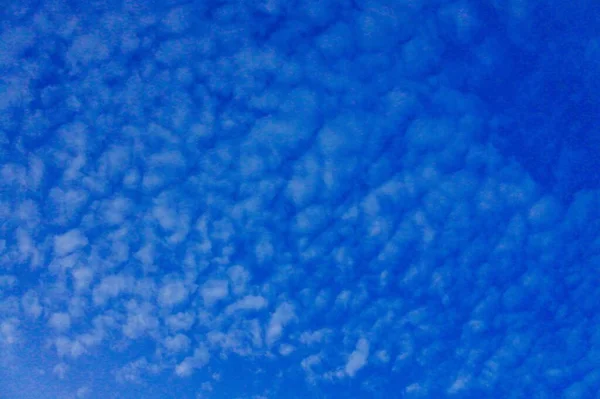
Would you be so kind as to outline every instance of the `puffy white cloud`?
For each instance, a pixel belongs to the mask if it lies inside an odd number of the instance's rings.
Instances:
[[[380,350],[376,352],[375,355],[379,361],[383,363],[387,363],[390,361],[390,357],[389,353],[385,350]]]
[[[89,286],[93,279],[94,275],[94,270],[89,267],[81,267],[71,270],[74,280],[75,290],[78,291],[86,290]],[[98,292],[99,297],[103,295]]]
[[[54,251],[57,256],[64,256],[69,254],[80,249],[88,244],[88,240],[82,232],[78,229],[73,229],[61,235],[55,236],[54,241]]]
[[[312,377],[314,372],[312,368],[322,363],[322,354],[314,354],[305,358],[301,361],[301,365],[302,367],[308,375]]]
[[[241,356],[251,356],[255,351],[263,346],[262,329],[258,320],[252,319],[250,320],[237,320],[226,332],[216,331],[210,331],[207,335],[207,341],[215,348],[217,348],[225,353],[232,352]]]
[[[345,373],[350,377],[354,377],[358,370],[362,369],[367,363],[368,358],[369,354],[369,343],[366,339],[362,338],[357,341],[355,350],[351,353],[348,359],[344,368]]]
[[[189,20],[191,15],[191,10],[184,7],[177,7],[170,10],[167,15],[163,18],[161,22],[164,29],[170,32],[177,33],[182,33],[189,25]]]
[[[281,336],[283,332],[284,327],[289,323],[297,319],[295,312],[294,307],[291,303],[285,302],[278,306],[271,316],[266,332],[266,341],[269,346],[274,344]]]
[[[57,375],[57,376],[60,380],[64,379],[67,373],[68,369],[68,365],[65,363],[60,363],[56,364],[52,370],[53,374]]]
[[[287,344],[281,344],[278,351],[280,355],[285,356],[287,356],[294,352],[295,348],[293,345]]]
[[[169,315],[166,319],[166,323],[170,328],[173,332],[182,331],[186,331],[190,329],[194,325],[196,317],[194,313],[190,312],[178,312],[180,313]]]
[[[538,228],[548,228],[560,218],[562,211],[557,199],[550,196],[546,196],[539,200],[529,209],[528,216],[529,223]]]
[[[195,349],[193,355],[187,357],[180,363],[176,366],[175,370],[175,374],[180,377],[188,377],[193,373],[195,369],[199,369],[205,366],[208,362],[210,358],[210,355],[208,351],[205,347],[202,346]]]
[[[91,393],[92,392],[90,388],[86,386],[84,386],[79,388],[78,388],[76,392],[76,395],[78,399],[81,399],[89,397]]]
[[[67,59],[72,69],[77,70],[81,67],[84,67],[93,62],[102,61],[109,57],[110,50],[101,38],[93,34],[89,34],[76,37],[68,51],[67,55]]]
[[[140,384],[143,382],[143,378],[148,374],[157,374],[161,368],[153,365],[144,357],[142,357],[130,362],[121,368],[115,371],[115,377],[117,382],[124,383],[129,383]]]
[[[229,268],[227,272],[231,282],[231,287],[233,292],[237,295],[243,294],[250,279],[250,275],[248,271],[244,267],[240,265],[236,265]]]
[[[96,305],[104,305],[109,300],[119,296],[122,292],[126,292],[131,290],[132,281],[124,276],[120,274],[118,275],[110,275],[103,278],[98,285],[95,286],[93,290],[93,300]],[[84,275],[83,278],[88,277]]]
[[[38,295],[33,290],[29,290],[22,296],[21,301],[24,312],[29,316],[35,319],[39,317],[42,313],[43,309],[40,303]]]
[[[164,344],[165,348],[172,352],[178,352],[187,351],[191,344],[191,340],[185,335],[181,334],[176,335],[171,337],[166,337]]]
[[[130,300],[126,305],[128,313],[126,322],[123,327],[123,334],[132,339],[136,339],[146,334],[152,333],[159,325],[159,321],[155,315],[155,310],[153,306],[148,303],[139,303],[134,300]]]
[[[0,321],[0,344],[4,344],[9,345],[17,343],[19,339],[19,333],[18,328],[19,324],[19,320],[15,318],[9,318]]]
[[[465,390],[470,382],[471,378],[469,375],[464,375],[460,374],[454,381],[448,389],[447,392],[450,394],[455,394]]]
[[[210,280],[204,283],[200,289],[200,293],[203,299],[206,306],[212,306],[221,300],[227,297],[229,293],[229,285],[228,281],[224,280]]]
[[[54,329],[59,332],[64,332],[70,329],[71,325],[71,318],[69,314],[64,312],[56,312],[58,313],[53,313],[50,317],[49,321],[49,325]]]
[[[62,358],[64,357],[68,357],[76,359],[86,352],[85,346],[77,340],[72,340],[64,336],[60,336],[54,340],[54,344],[56,348],[58,356]]]
[[[158,296],[158,301],[161,306],[166,307],[171,307],[181,303],[187,299],[188,295],[188,290],[184,283],[180,281],[172,281],[164,284],[160,289]]]
[[[16,285],[17,281],[16,277],[9,275],[0,275],[0,285],[3,289],[10,288],[11,288]]]

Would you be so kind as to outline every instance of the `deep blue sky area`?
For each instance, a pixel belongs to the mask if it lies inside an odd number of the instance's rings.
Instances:
[[[198,399],[347,398],[595,398],[600,396],[600,5],[597,1],[457,0],[419,0],[95,1],[0,1],[0,399],[167,398]]]

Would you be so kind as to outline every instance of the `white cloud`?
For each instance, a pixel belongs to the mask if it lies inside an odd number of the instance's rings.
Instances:
[[[343,290],[336,298],[335,302],[336,306],[344,308],[347,306],[351,298],[352,294],[349,290]]]
[[[312,378],[314,373],[313,367],[318,365],[321,364],[322,360],[322,354],[314,354],[305,358],[301,361],[301,365],[302,367],[310,378]]]
[[[376,356],[379,361],[383,363],[387,363],[390,361],[390,357],[389,353],[385,350],[380,350],[376,352]]]
[[[154,246],[150,243],[146,243],[141,249],[134,254],[134,257],[147,267],[151,266],[153,264],[154,260],[155,250]]]
[[[244,267],[240,265],[236,265],[229,268],[227,272],[231,282],[231,287],[233,292],[237,295],[243,294],[250,279],[250,275],[248,271]]]
[[[455,381],[452,384],[448,389],[447,392],[450,394],[455,394],[465,390],[468,386],[470,382],[471,378],[471,376],[470,375],[466,375],[463,373],[456,377]]]
[[[259,310],[267,306],[268,302],[264,297],[260,296],[249,295],[244,297],[232,304],[228,306],[225,311],[226,314],[231,314],[237,311],[252,310]]]
[[[366,339],[362,338],[357,341],[355,350],[349,356],[344,369],[345,372],[348,376],[353,377],[357,371],[363,368],[367,363],[367,359],[369,355],[369,343]]]
[[[188,377],[193,373],[195,369],[199,369],[205,366],[208,362],[210,358],[210,355],[208,351],[205,347],[201,346],[195,350],[193,355],[185,358],[182,362],[177,365],[175,369],[175,373],[180,377]]]
[[[228,296],[229,286],[228,281],[224,280],[209,280],[204,284],[200,290],[200,293],[203,299],[206,306],[213,306],[214,304]]]
[[[0,344],[5,344],[9,345],[17,343],[19,339],[19,334],[17,328],[19,324],[19,320],[15,318],[11,318],[0,321]]]
[[[78,388],[76,392],[76,395],[78,399],[83,399],[89,397],[91,390],[89,387],[85,386]]]
[[[181,312],[176,314],[168,316],[166,319],[166,323],[173,332],[182,331],[186,331],[190,329],[194,325],[196,316],[191,312]]]
[[[21,302],[24,312],[32,318],[37,319],[42,313],[43,309],[39,301],[39,298],[36,292],[30,290],[25,293],[21,299]]]
[[[583,396],[596,377],[591,373],[573,386],[568,371],[595,357],[592,323],[581,323],[595,311],[596,285],[588,276],[598,257],[598,190],[591,184],[577,194],[562,190],[597,169],[583,159],[595,138],[577,139],[576,131],[594,123],[580,117],[597,97],[593,66],[571,75],[561,103],[562,111],[552,114],[552,107],[523,107],[522,98],[547,98],[534,91],[546,86],[543,63],[534,63],[521,72],[535,76],[528,84],[519,78],[507,84],[525,92],[506,108],[491,94],[513,68],[501,66],[511,52],[532,50],[518,26],[533,26],[533,8],[518,0],[498,16],[510,33],[487,35],[477,27],[488,18],[463,0],[429,6],[423,0],[391,1],[360,0],[350,13],[334,0],[307,1],[292,10],[281,0],[250,2],[243,9],[227,2],[202,10],[172,0],[160,13],[129,0],[123,9],[85,10],[69,18],[61,5],[35,8],[16,0],[6,11],[6,28],[0,32],[0,62],[5,68],[0,87],[0,201],[0,363],[8,352],[22,356],[25,364],[35,364],[44,344],[54,345],[59,356],[43,355],[47,374],[59,360],[71,366],[63,384],[73,394],[89,370],[74,367],[84,355],[130,364],[118,374],[123,381],[140,382],[162,366],[183,377],[217,356],[213,370],[252,363],[258,382],[248,387],[250,398],[263,378],[283,378],[269,385],[269,396],[278,396],[298,363],[316,380],[339,385],[338,377],[355,377],[356,396],[369,396],[372,373],[361,372],[369,364],[383,373],[401,371],[417,361],[425,374],[412,373],[408,396],[432,384],[468,395],[472,385],[484,390],[511,379],[513,371],[502,363],[521,363],[524,355],[541,396],[557,384],[569,387],[569,396]],[[559,34],[541,58],[571,67],[583,50],[588,65],[597,65],[599,41]],[[519,156],[544,154],[549,178],[537,185]],[[466,77],[458,59],[445,63],[447,45],[463,48],[473,65]],[[461,372],[448,380],[447,365],[434,364],[439,356],[453,360]],[[253,26],[265,12],[278,17],[264,31]],[[525,337],[502,337],[515,326],[528,325]],[[549,345],[535,345],[527,334],[566,350],[559,354]],[[551,119],[522,111],[536,108],[550,110]],[[561,68],[548,68],[553,81],[561,81]],[[544,331],[533,322],[543,309]],[[507,145],[516,162],[496,149]],[[560,51],[574,42],[583,44],[571,52]],[[555,135],[566,125],[569,139]],[[278,365],[278,376],[264,372]],[[469,374],[483,363],[484,373]],[[541,359],[554,369],[546,374]],[[555,13],[546,6],[540,16]],[[532,114],[534,123],[520,124]]]
[[[131,200],[121,196],[117,196],[109,200],[104,200],[102,207],[102,217],[105,222],[112,225],[119,225],[123,224],[126,218],[131,211],[132,207]]]
[[[232,352],[242,356],[248,356],[253,354],[254,350],[263,346],[262,335],[262,330],[260,324],[255,318],[251,320],[238,320],[225,332],[215,330],[211,331],[207,334],[207,342],[211,344],[211,347],[218,348],[224,352]]]
[[[67,356],[75,359],[79,357],[86,352],[84,345],[80,342],[76,340],[72,340],[64,336],[62,336],[55,339],[54,344],[56,347],[59,357],[63,357]]]
[[[158,371],[159,367],[154,367],[150,364],[146,358],[143,357],[131,362],[130,362],[121,368],[115,371],[115,377],[118,383],[133,383],[137,384],[142,383],[142,378],[145,373],[150,372],[154,372]]]
[[[167,337],[165,340],[164,345],[170,352],[178,352],[187,351],[191,344],[191,340],[185,335],[181,334],[176,335],[171,337]]]
[[[54,251],[57,256],[64,256],[69,254],[80,249],[88,244],[88,240],[84,235],[79,229],[73,229],[61,235],[55,236],[54,241]]]
[[[88,192],[80,189],[70,189],[64,190],[61,188],[55,187],[50,192],[50,197],[49,199],[52,203],[53,215],[53,223],[63,226],[67,225],[70,220],[71,222],[85,204],[88,199]]]
[[[80,267],[78,268],[72,269],[71,273],[72,273],[74,279],[75,291],[81,291],[86,290],[89,286],[93,279],[94,273],[94,269],[87,267]]]
[[[5,289],[14,287],[16,285],[17,281],[16,277],[11,275],[0,275],[0,288],[1,288]]]
[[[135,300],[130,300],[126,305],[128,312],[126,323],[123,327],[123,334],[129,338],[136,339],[144,335],[152,332],[159,327],[159,323],[158,319],[155,315],[156,313],[154,307],[148,303],[139,303]]]
[[[164,284],[160,289],[158,297],[159,304],[164,307],[171,307],[179,304],[187,299],[188,295],[188,291],[184,283],[180,281],[176,281],[170,282]]]
[[[309,332],[303,332],[300,337],[300,342],[306,345],[310,345],[322,343],[326,339],[333,333],[330,329],[320,329],[315,331]]]
[[[103,278],[99,284],[94,287],[93,292],[93,300],[95,305],[104,305],[109,300],[118,296],[123,292],[130,291],[131,289],[131,281],[120,274],[118,275],[111,275]]]
[[[560,205],[556,199],[550,196],[545,196],[538,201],[529,209],[528,218],[532,225],[539,228],[548,228],[560,218],[562,211]]]
[[[77,70],[81,67],[84,67],[93,62],[105,60],[110,55],[110,50],[104,42],[97,36],[93,34],[88,34],[84,35],[76,36],[72,44],[67,53],[67,60],[72,70]]]
[[[278,351],[280,355],[284,356],[288,356],[289,355],[293,352],[295,351],[295,347],[293,345],[287,344],[281,344]]]
[[[294,309],[293,305],[287,302],[280,304],[272,315],[266,332],[266,341],[269,346],[273,345],[281,336],[285,326],[292,321],[297,319]]]
[[[188,19],[191,10],[187,9],[183,7],[176,7],[169,11],[169,13],[165,16],[161,22],[164,29],[170,32],[179,34],[183,32],[189,25]]]
[[[62,362],[55,365],[52,371],[58,378],[62,380],[64,379],[66,375],[68,370],[68,366],[66,363]]]
[[[35,246],[35,244],[29,232],[23,229],[17,229],[17,245],[22,259],[24,260],[31,257],[32,263],[37,266],[39,262],[39,253]]]
[[[54,329],[59,332],[64,332],[70,329],[71,325],[71,318],[69,314],[62,312],[52,314],[49,320],[49,325]]]

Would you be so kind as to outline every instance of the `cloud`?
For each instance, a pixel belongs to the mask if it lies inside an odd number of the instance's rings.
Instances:
[[[210,280],[204,283],[200,289],[200,293],[203,299],[205,304],[210,307],[215,304],[219,301],[227,297],[229,293],[229,283],[225,280]]]
[[[95,305],[103,305],[112,298],[118,297],[121,293],[131,289],[131,281],[124,276],[119,274],[120,275],[110,275],[103,278],[98,285],[93,288],[93,300]],[[85,273],[81,278],[86,278]]]
[[[369,354],[369,343],[366,339],[362,338],[357,341],[355,350],[351,353],[348,359],[344,368],[345,373],[350,377],[354,377],[356,373],[366,365]]]
[[[84,345],[80,342],[76,340],[72,340],[64,336],[60,336],[54,340],[54,344],[56,348],[57,353],[60,358],[69,357],[74,359],[78,358],[86,352]]]
[[[77,389],[76,394],[77,398],[80,399],[88,397],[91,393],[91,389],[89,387],[85,386],[84,386]]]
[[[297,319],[294,309],[293,305],[287,302],[283,302],[285,303],[280,304],[272,314],[266,332],[266,341],[269,346],[274,344],[282,335],[284,327],[291,322]]]
[[[71,327],[71,318],[69,314],[62,312],[54,313],[50,316],[49,325],[54,329],[59,332],[63,332],[67,330]]]
[[[18,328],[19,324],[19,320],[15,318],[11,318],[0,321],[0,344],[6,345],[10,345],[18,343],[19,338],[19,333]]]
[[[530,209],[528,213],[528,219],[536,228],[548,227],[550,226],[559,219],[562,212],[559,204],[556,198],[547,196],[537,201]]]
[[[154,307],[148,303],[140,303],[135,300],[131,300],[126,304],[127,310],[127,320],[123,327],[123,334],[132,339],[136,339],[146,334],[152,333],[159,325],[159,321],[154,314]]]
[[[250,279],[250,275],[248,271],[244,267],[240,265],[236,265],[228,268],[228,275],[231,281],[232,291],[237,295],[243,294]]]
[[[94,269],[87,267],[80,267],[72,270],[71,272],[73,276],[74,280],[75,290],[80,291],[87,290],[92,282],[94,275]],[[113,288],[108,288],[112,283],[116,283],[117,288],[121,282],[114,281],[105,282],[103,286],[96,291],[96,296],[98,302],[105,301],[104,296],[111,293]]]
[[[121,396],[173,396],[288,397],[290,385],[298,397],[371,397],[385,391],[407,396],[544,396],[593,397],[598,343],[594,320],[597,313],[600,212],[598,138],[592,133],[598,124],[598,47],[591,5],[511,3],[508,7],[464,1],[309,0],[295,6],[283,1],[194,3],[171,0],[155,4],[126,1],[117,7],[95,2],[85,9],[52,2],[16,2],[4,8],[0,37],[0,362],[0,380],[29,386],[58,384],[66,397],[110,396],[110,380],[117,379]],[[194,376],[184,384],[169,384],[175,376]],[[9,388],[8,399],[24,391]],[[579,21],[564,29],[564,20]]]
[[[259,310],[267,306],[268,302],[261,296],[248,295],[230,305],[225,309],[225,313],[231,314],[237,311],[252,310]]]
[[[54,239],[54,250],[57,256],[64,256],[69,254],[80,249],[88,244],[88,240],[79,229],[74,229],[60,235],[57,235]]]
[[[58,364],[54,366],[53,371],[54,374],[58,376],[59,379],[64,379],[67,373],[68,369],[68,368],[67,364],[63,363],[58,363]]]
[[[188,295],[188,291],[186,287],[183,282],[179,281],[165,283],[160,289],[158,296],[158,301],[161,306],[166,307],[171,307],[185,301]]]
[[[291,354],[295,349],[295,347],[291,345],[287,344],[283,344],[279,346],[279,354],[281,354],[283,356],[287,356]]]
[[[321,364],[322,360],[322,355],[320,354],[313,354],[301,360],[301,366],[311,379],[315,377],[315,371],[312,369]]]
[[[191,312],[180,312],[176,314],[169,315],[166,320],[166,324],[169,326],[172,331],[182,331],[180,330],[187,331],[192,327],[195,322],[195,315]]]
[[[39,301],[39,297],[35,292],[30,290],[23,295],[21,299],[22,306],[24,310],[25,314],[35,319],[39,317],[42,313],[43,309]]]
[[[141,384],[145,375],[150,374],[157,373],[160,369],[151,365],[145,357],[142,357],[130,362],[124,366],[114,371],[115,377],[118,383],[126,383]]]
[[[207,364],[210,358],[210,355],[206,348],[200,347],[195,349],[193,355],[187,357],[180,363],[176,366],[175,370],[175,374],[180,377],[186,377],[190,376],[195,369],[201,368]]]
[[[185,335],[181,334],[178,334],[172,337],[168,337],[165,341],[164,345],[169,351],[174,352],[180,352],[185,351],[189,348],[191,344],[191,340]]]
[[[315,331],[305,332],[302,333],[299,340],[302,344],[309,345],[317,344],[322,343],[325,339],[333,333],[330,329],[320,329]]]

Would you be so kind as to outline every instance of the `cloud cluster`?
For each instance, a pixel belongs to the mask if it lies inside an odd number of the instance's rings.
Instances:
[[[16,398],[28,384],[32,397],[56,392],[55,397],[261,397],[512,397],[589,397],[600,387],[598,317],[600,246],[600,197],[592,152],[599,144],[591,135],[594,118],[581,119],[577,109],[599,105],[597,77],[598,43],[585,23],[569,31],[553,7],[511,2],[506,8],[494,2],[365,0],[352,2],[310,1],[111,3],[94,2],[84,9],[61,1],[17,2],[4,8],[0,37],[0,376],[0,397]],[[568,76],[582,91],[548,101],[541,90]],[[591,23],[584,13],[565,5],[565,13]],[[550,72],[558,59],[566,72]]]

